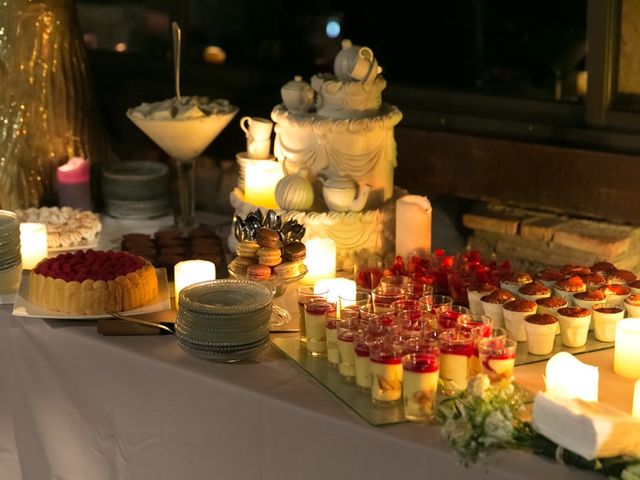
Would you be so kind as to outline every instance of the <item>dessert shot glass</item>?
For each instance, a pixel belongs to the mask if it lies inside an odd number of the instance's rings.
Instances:
[[[313,298],[305,303],[305,313],[306,335],[307,339],[306,344],[308,354],[312,356],[325,356],[327,352],[327,340],[326,336],[327,324],[327,314],[336,311],[336,305],[324,299]]]
[[[517,342],[514,340],[506,337],[482,338],[478,343],[478,350],[480,362],[484,373],[488,376],[491,382],[495,383],[512,377],[515,365]]]
[[[346,382],[353,382],[355,377],[355,353],[353,340],[353,336],[358,324],[358,319],[350,318],[337,320],[337,342],[339,354],[339,361],[338,370]]]
[[[389,305],[380,304],[376,305],[377,304],[369,303],[371,304],[364,305],[359,308],[360,317],[365,320],[368,320],[370,316],[376,315],[393,314],[394,312],[393,308]]]
[[[411,282],[411,278],[407,276],[399,275],[392,275],[390,276],[383,276],[380,280],[379,287],[383,292],[390,288],[392,289],[399,288],[406,292],[408,286]]]
[[[391,285],[385,287],[379,286],[371,292],[372,303],[377,306],[390,306],[394,302],[405,298],[405,292],[403,288]]]
[[[300,339],[303,343],[307,341],[306,335],[305,312],[304,306],[306,302],[315,298],[326,300],[328,293],[328,289],[317,289],[313,286],[301,286],[296,289],[299,314],[299,323]]]
[[[405,287],[407,299],[418,300],[425,295],[432,295],[434,292],[434,286],[429,284],[418,282],[413,281]]]
[[[443,305],[436,308],[436,317],[438,325],[441,330],[453,329],[457,328],[457,320],[460,315],[470,314],[470,310],[466,307],[457,305]]]
[[[403,373],[403,395],[404,415],[407,420],[418,422],[428,422],[434,419],[436,405],[439,374],[439,350],[436,345],[430,350],[426,348],[416,352],[406,354],[402,357]]]
[[[374,338],[369,331],[366,324],[358,326],[353,335],[353,340],[355,355],[355,380],[356,386],[364,390],[370,390],[372,383],[372,379],[369,354],[369,345]]]
[[[471,332],[452,329],[441,332],[438,337],[440,348],[440,377],[442,380],[442,393],[449,396],[467,388],[469,366],[470,360],[473,355],[473,336]]]
[[[406,311],[404,310],[411,311],[420,311],[420,304],[418,300],[408,299],[403,299],[401,300],[397,300],[391,303],[390,307],[397,312]]]
[[[420,303],[423,309],[434,314],[435,314],[438,307],[445,306],[452,306],[453,300],[450,296],[429,294],[430,295],[423,295],[419,300]]]
[[[400,400],[402,393],[402,381],[403,369],[402,364],[403,346],[399,336],[389,335],[382,337],[378,337],[372,340],[369,345],[369,354],[372,383],[371,388],[371,398],[374,403],[381,404],[391,404]]]
[[[371,303],[371,296],[369,291],[363,288],[357,287],[355,294],[343,295],[339,295],[338,300],[338,308],[343,309],[349,307],[353,307],[358,309],[362,306],[367,305]]]
[[[359,316],[357,311],[347,309],[342,310],[336,310],[327,313],[326,330],[327,354],[327,358],[328,362],[331,367],[337,368],[339,364],[339,353],[337,339],[337,324],[340,319],[349,319],[357,321]]]

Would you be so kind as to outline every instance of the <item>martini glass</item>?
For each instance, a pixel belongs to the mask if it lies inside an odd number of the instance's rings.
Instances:
[[[205,117],[193,118],[156,119],[132,115],[133,109],[128,109],[127,114],[128,118],[162,149],[176,161],[178,180],[179,204],[175,219],[178,227],[182,229],[190,229],[197,225],[195,217],[195,160],[221,132],[238,112],[238,107],[230,107],[229,111],[222,113],[213,113]]]

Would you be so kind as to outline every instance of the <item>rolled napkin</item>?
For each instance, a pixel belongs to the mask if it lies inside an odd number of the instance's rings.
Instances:
[[[578,399],[569,399],[555,397],[547,393],[538,393],[535,398],[533,408],[533,426],[535,430],[560,446],[577,454],[587,459],[614,457],[620,455],[640,456],[640,419],[635,418],[628,414],[595,402],[588,402]]]

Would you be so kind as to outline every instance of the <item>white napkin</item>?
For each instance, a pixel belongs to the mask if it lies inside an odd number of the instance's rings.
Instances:
[[[538,393],[535,398],[533,408],[533,426],[541,434],[559,445],[588,459],[611,457],[621,455],[640,456],[640,420],[635,418],[628,414],[595,402],[587,402],[583,400],[555,397],[546,393]]]

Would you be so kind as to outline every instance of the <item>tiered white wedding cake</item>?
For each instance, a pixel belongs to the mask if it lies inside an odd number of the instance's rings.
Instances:
[[[395,106],[383,103],[381,93],[387,86],[371,49],[345,43],[334,61],[334,75],[323,74],[312,77],[310,85],[297,77],[282,88],[283,104],[276,106],[270,115],[275,124],[274,156],[282,165],[286,176],[280,182],[276,190],[276,199],[284,219],[295,219],[306,227],[306,238],[327,237],[335,240],[337,249],[337,268],[344,270],[352,268],[354,253],[373,252],[385,255],[394,253],[395,201],[405,193],[394,188],[394,169],[397,165],[394,128],[401,120],[402,114]],[[238,188],[231,193],[231,202],[236,214],[244,217],[257,207],[245,202],[243,192]]]

